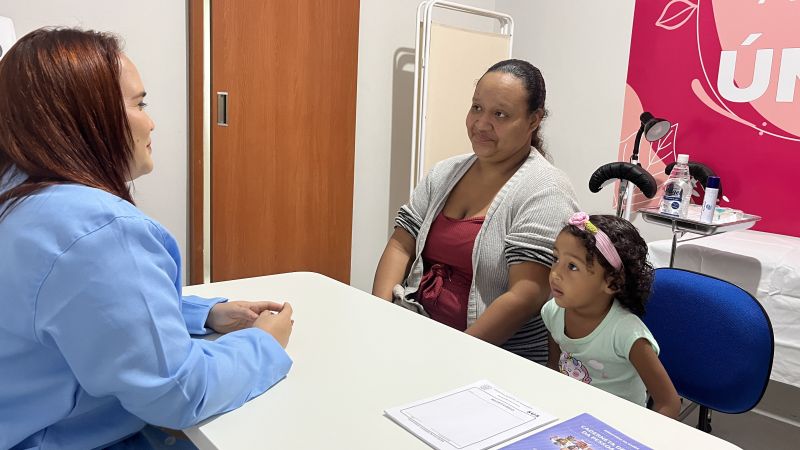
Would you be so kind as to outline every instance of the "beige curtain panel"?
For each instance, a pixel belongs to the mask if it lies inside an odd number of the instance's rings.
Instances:
[[[420,177],[426,173],[439,161],[455,155],[471,152],[471,146],[466,133],[465,120],[469,108],[476,83],[489,66],[497,62],[509,58],[511,40],[511,36],[469,30],[433,23],[431,27],[430,48],[428,63],[428,92],[424,142],[422,150],[423,172]]]

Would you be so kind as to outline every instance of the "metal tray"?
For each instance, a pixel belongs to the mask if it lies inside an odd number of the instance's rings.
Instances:
[[[749,229],[762,217],[755,215],[745,214],[741,220],[723,223],[706,223],[672,216],[660,213],[658,208],[645,208],[638,211],[646,222],[666,226],[671,228],[675,231],[687,232],[704,235],[711,235],[731,231]]]

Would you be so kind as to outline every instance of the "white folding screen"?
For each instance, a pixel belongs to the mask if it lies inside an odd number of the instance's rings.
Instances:
[[[513,19],[505,14],[448,2],[432,0],[422,2],[418,10],[417,58],[415,70],[414,128],[411,189],[436,162],[455,155],[469,152],[471,148],[465,129],[465,119],[477,80],[493,64],[511,56],[513,28]],[[499,22],[499,32],[487,32],[446,25],[434,22],[433,14],[436,9],[448,9],[458,13],[485,17]]]

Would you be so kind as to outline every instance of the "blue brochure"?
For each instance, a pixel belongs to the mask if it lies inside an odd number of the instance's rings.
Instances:
[[[589,414],[585,413],[555,425],[502,448],[499,450],[603,450],[607,449],[622,450],[652,450],[652,449],[632,439]]]

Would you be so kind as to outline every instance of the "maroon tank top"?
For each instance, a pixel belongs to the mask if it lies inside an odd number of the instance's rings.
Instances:
[[[484,221],[484,217],[475,217],[464,219],[452,219],[440,213],[431,225],[422,254],[424,265],[424,272],[420,284],[420,302],[430,317],[437,321],[462,331],[467,328],[467,307],[473,272],[472,255],[475,239]]]

